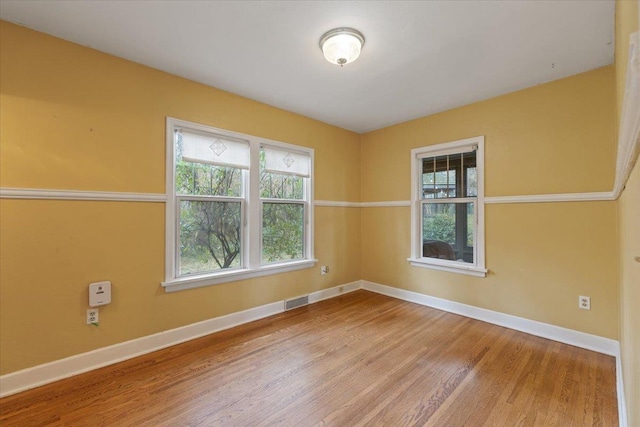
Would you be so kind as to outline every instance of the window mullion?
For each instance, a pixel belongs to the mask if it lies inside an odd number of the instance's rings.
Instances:
[[[262,225],[262,209],[260,197],[260,144],[252,140],[250,148],[250,165],[248,181],[247,208],[247,212],[248,220],[245,229],[246,233],[245,246],[246,261],[245,266],[251,269],[259,268],[261,263],[261,249],[262,245],[261,241]]]
[[[466,197],[468,194],[466,187],[466,181],[464,163],[464,153],[461,154],[460,175],[460,185],[461,197]]]

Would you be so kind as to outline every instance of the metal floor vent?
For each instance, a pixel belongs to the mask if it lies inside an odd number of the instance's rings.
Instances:
[[[306,305],[309,303],[309,299],[308,294],[307,296],[303,296],[287,300],[285,300],[285,311],[288,310],[302,306]]]

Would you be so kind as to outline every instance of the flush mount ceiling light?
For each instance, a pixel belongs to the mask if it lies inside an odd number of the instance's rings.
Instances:
[[[336,28],[325,33],[321,38],[319,43],[326,59],[330,62],[342,66],[348,63],[355,61],[359,56],[365,40],[363,34],[356,30],[351,28]]]

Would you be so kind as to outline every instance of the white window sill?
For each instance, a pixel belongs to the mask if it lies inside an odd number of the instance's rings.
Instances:
[[[242,280],[263,276],[281,273],[314,267],[318,259],[306,259],[284,263],[266,265],[253,269],[236,269],[213,274],[188,276],[165,281],[160,284],[164,287],[166,292],[172,292],[201,287]]]
[[[476,277],[486,277],[488,270],[483,268],[468,264],[458,263],[450,261],[445,261],[429,258],[408,258],[407,260],[415,267],[427,268],[431,269],[469,275]]]

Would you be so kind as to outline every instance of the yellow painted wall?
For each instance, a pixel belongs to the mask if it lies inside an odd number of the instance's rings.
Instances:
[[[409,151],[414,148],[481,135],[486,137],[485,196],[500,196],[580,192],[612,191],[615,163],[615,123],[614,68],[610,66],[585,73],[383,129],[363,135],[362,201],[408,200],[410,196]]]
[[[486,206],[486,265],[490,272],[487,278],[478,278],[410,266],[406,260],[410,255],[410,207],[364,208],[362,215],[362,275],[363,279],[614,339],[618,339],[618,308],[616,210],[616,202],[573,202],[564,203],[491,204]],[[362,138],[362,197],[364,201],[408,200],[410,196],[410,149],[480,135],[485,135],[485,196],[611,191],[614,176],[615,136],[615,69],[610,66],[366,134]],[[580,310],[577,303],[579,294],[592,296],[591,311]]]
[[[620,303],[620,334],[622,367],[628,414],[629,426],[640,426],[640,408],[638,404],[640,400],[640,261],[635,258],[640,257],[640,166],[636,164],[625,189],[618,202],[619,206],[620,264],[621,270]]]
[[[486,205],[486,257],[490,275],[483,279],[409,266],[410,208],[352,208],[315,207],[316,257],[333,270],[325,277],[313,269],[167,294],[158,286],[164,275],[164,204],[147,203],[9,200],[0,202],[0,373],[6,373],[224,314],[360,279],[377,282],[615,339],[618,335],[618,238],[616,232],[617,202],[597,202]],[[370,133],[360,135],[0,21],[0,186],[7,187],[164,193],[164,121],[167,116],[315,148],[315,198],[319,200],[362,201],[408,200],[410,191],[410,149],[478,135],[486,136],[486,196],[611,191],[614,176],[617,67],[603,68]],[[84,325],[88,282],[113,280],[114,302],[101,310],[101,326],[95,329]],[[578,294],[592,296],[592,311],[577,309]],[[43,321],[30,316],[36,310]]]
[[[618,202],[620,273],[620,333],[622,370],[629,426],[640,426],[640,358],[640,261],[636,261],[635,257],[640,257],[640,166],[636,165]],[[616,44],[615,57],[617,106],[618,124],[620,121],[628,61],[629,35],[639,30],[638,1],[618,1],[616,3]]]
[[[225,314],[342,284],[359,279],[360,217],[359,209],[319,207],[315,210],[315,254],[321,263],[331,266],[331,274],[321,277],[317,268],[168,294],[159,286],[164,277],[164,203],[21,200],[0,199],[0,373],[4,374],[50,361]],[[165,116],[315,148],[315,197],[321,200],[360,201],[360,135],[114,57],[5,22],[0,22],[0,187],[165,193]],[[88,283],[103,280],[113,281],[113,303],[101,309],[99,328],[85,326]]]

